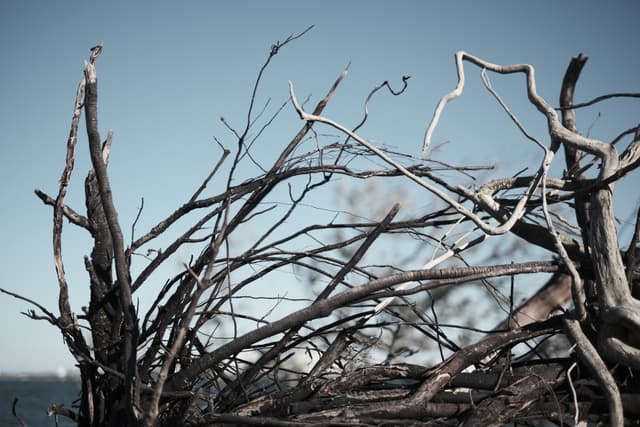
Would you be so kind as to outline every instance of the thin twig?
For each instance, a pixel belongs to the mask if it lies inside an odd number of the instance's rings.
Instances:
[[[640,98],[640,93],[632,93],[622,92],[620,93],[613,93],[599,96],[589,101],[579,103],[569,106],[562,107],[562,106],[554,108],[557,111],[561,111],[569,109],[574,109],[586,107],[605,100],[615,98]]]
[[[525,213],[525,206],[537,186],[539,178],[533,180],[529,189],[525,196],[519,201],[512,214],[504,223],[497,227],[493,227],[484,222],[474,213],[452,198],[443,191],[425,181],[403,166],[391,158],[380,149],[362,138],[340,124],[331,120],[315,114],[308,114],[300,107],[294,93],[292,82],[289,82],[290,92],[293,104],[302,120],[309,122],[320,122],[331,126],[343,132],[374,153],[380,158],[403,173],[407,177],[433,194],[442,200],[458,212],[468,218],[481,228],[486,233],[492,235],[497,235],[506,233]]]

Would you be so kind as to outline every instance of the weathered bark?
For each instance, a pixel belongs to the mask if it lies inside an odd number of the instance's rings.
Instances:
[[[90,170],[85,181],[85,189],[87,212],[87,216],[94,242],[90,260],[86,258],[85,263],[90,279],[90,301],[87,317],[91,326],[91,332],[93,340],[94,358],[101,364],[118,372],[124,371],[119,355],[121,354],[122,315],[112,277],[113,261],[113,248],[111,235],[102,205],[94,170]],[[94,417],[97,425],[102,425],[112,419],[108,414],[114,414],[116,408],[110,406],[104,407],[119,399],[114,399],[117,393],[121,393],[122,380],[113,376],[98,377],[94,372],[92,383],[94,402]]]
[[[138,343],[138,320],[131,300],[131,283],[129,269],[124,250],[124,242],[112,196],[98,126],[97,100],[98,96],[97,79],[95,71],[95,60],[102,50],[102,46],[96,46],[92,51],[92,58],[85,68],[85,115],[90,154],[93,167],[93,178],[90,173],[88,186],[91,198],[88,202],[94,210],[96,224],[101,229],[94,229],[94,238],[98,244],[92,254],[97,262],[94,272],[96,283],[95,292],[100,293],[105,292],[101,299],[95,302],[96,306],[104,304],[109,297],[109,289],[104,281],[109,280],[111,266],[110,261],[113,252],[117,282],[118,309],[108,331],[98,330],[99,339],[107,338],[106,348],[111,349],[116,341],[119,358],[116,365],[124,375],[115,392],[107,389],[114,401],[106,403],[108,425],[133,424],[137,421],[134,412],[134,405],[139,399],[139,390],[134,386],[137,375],[136,364],[136,351]],[[106,332],[110,333],[110,337],[103,336]],[[109,236],[104,226],[106,222]],[[99,205],[96,199],[99,195]]]

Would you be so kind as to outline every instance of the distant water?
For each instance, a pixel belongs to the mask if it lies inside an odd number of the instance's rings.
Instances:
[[[0,379],[0,426],[19,426],[18,422],[13,416],[11,410],[13,401],[16,396],[19,400],[16,407],[17,413],[29,427],[52,427],[57,425],[54,417],[47,416],[47,410],[54,404],[64,404],[66,408],[71,408],[78,397],[79,389],[79,384],[76,380],[53,378],[18,378],[16,379]],[[75,426],[76,424],[63,417],[58,417],[58,426]]]

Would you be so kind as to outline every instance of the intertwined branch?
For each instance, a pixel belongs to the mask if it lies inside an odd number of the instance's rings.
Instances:
[[[403,88],[395,91],[388,81],[376,86],[365,100],[362,121],[350,127],[322,115],[347,73],[345,69],[309,114],[299,102],[290,83],[290,99],[303,124],[267,168],[251,153],[259,135],[282,114],[282,106],[269,118],[255,108],[263,75],[276,55],[310,29],[273,45],[255,81],[245,119],[239,130],[226,120],[221,120],[234,139],[234,150],[220,145],[223,154],[185,203],[127,245],[110,189],[107,164],[112,135],[103,143],[98,131],[96,59],[103,47],[94,47],[77,94],[63,175],[56,199],[38,190],[35,194],[54,211],[54,256],[59,286],[59,317],[37,304],[44,316],[28,313],[34,319],[44,318],[60,329],[82,372],[82,398],[77,413],[68,413],[82,425],[217,425],[221,424],[322,425],[416,424],[427,425],[492,425],[528,419],[584,420],[596,416],[618,426],[633,416],[633,382],[640,368],[640,349],[634,337],[640,325],[640,308],[630,289],[637,283],[638,225],[628,250],[619,249],[611,199],[615,183],[638,167],[640,147],[636,137],[619,156],[614,145],[580,136],[572,109],[575,84],[586,57],[575,57],[566,74],[559,108],[555,109],[538,94],[532,65],[496,65],[463,52],[455,54],[459,85],[440,101],[427,128],[424,144],[425,154],[447,103],[463,94],[466,62],[480,68],[484,84],[526,138],[541,148],[543,156],[534,175],[477,180],[490,168],[453,166],[376,146],[360,135],[369,120],[368,106],[382,88],[399,97],[408,87],[409,76],[402,77]],[[373,208],[361,217],[335,210],[324,222],[319,207],[309,216],[313,195],[332,186],[336,177],[352,180],[409,180],[441,202],[430,211],[411,216],[397,199],[374,219]],[[95,246],[86,261],[92,298],[86,313],[75,315],[69,301],[60,243],[63,217],[89,232]],[[492,330],[461,323],[449,326],[442,318],[441,301],[471,283],[479,283],[503,310],[505,320]],[[548,121],[549,147],[532,137],[490,84],[488,72],[525,74],[527,98]],[[548,257],[521,263],[491,261],[488,265],[468,265],[466,255],[501,239],[507,233],[548,252]],[[63,202],[73,169],[74,151],[83,108],[92,164],[85,182],[86,216]],[[513,301],[514,284],[535,282],[541,273],[552,273],[546,284],[519,307]],[[161,268],[186,249],[194,254],[176,276],[162,279]],[[137,309],[133,304],[135,293],[161,280],[163,284],[154,301]],[[292,273],[308,298],[289,298],[283,294],[282,273]],[[559,148],[564,147],[567,173],[559,178],[548,174]],[[596,178],[586,178],[581,153],[592,154],[601,167]],[[557,212],[563,207],[575,210],[578,232],[571,232]],[[427,261],[410,264],[394,257],[390,248]],[[238,171],[248,163],[257,173],[252,179],[239,180]],[[609,409],[595,398],[591,377],[596,378]],[[510,298],[499,294],[499,277],[511,282]],[[472,345],[450,330],[452,326],[476,336]],[[562,335],[573,340],[578,360],[560,342]],[[212,189],[212,177],[226,174],[223,189]],[[322,125],[339,132],[339,140],[321,133]],[[258,300],[259,312],[245,309],[247,300]],[[461,180],[476,179],[474,186],[453,182],[452,173]],[[434,364],[430,355],[438,348],[442,361]],[[573,308],[557,314],[572,295]],[[253,232],[251,243],[237,246]],[[381,159],[387,167],[371,168]],[[88,342],[80,327],[91,332]],[[615,363],[627,371],[612,371]]]

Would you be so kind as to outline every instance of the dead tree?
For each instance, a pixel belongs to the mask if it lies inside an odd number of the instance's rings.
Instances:
[[[301,119],[301,128],[283,147],[275,162],[247,180],[238,181],[238,166],[243,162],[260,163],[250,155],[254,137],[261,134],[255,100],[263,73],[280,50],[305,32],[273,45],[255,83],[244,126],[240,130],[223,121],[236,138],[234,149],[224,149],[215,167],[183,205],[127,245],[113,200],[107,167],[112,135],[103,142],[98,129],[96,60],[103,47],[93,48],[77,93],[64,169],[56,198],[36,190],[38,197],[53,208],[53,248],[59,288],[58,315],[32,300],[40,312],[30,311],[27,316],[48,321],[60,330],[81,374],[82,388],[77,408],[54,407],[83,426],[266,425],[495,425],[544,419],[559,422],[599,421],[618,426],[639,419],[640,303],[637,299],[640,209],[630,244],[625,249],[619,244],[612,201],[615,184],[639,167],[640,133],[635,126],[608,143],[584,137],[578,131],[574,110],[612,97],[638,94],[615,94],[574,105],[573,93],[586,57],[580,55],[570,60],[557,109],[538,95],[532,65],[496,65],[463,52],[455,54],[459,85],[439,102],[426,131],[422,159],[374,145],[357,133],[368,117],[367,106],[380,89],[399,97],[409,85],[406,75],[398,91],[387,81],[370,91],[361,123],[351,128],[322,115],[345,75],[344,71],[314,108],[302,107],[290,82],[290,100]],[[429,159],[430,141],[448,102],[462,95],[465,84],[465,65],[480,68],[485,84],[526,139],[540,148],[541,160],[534,175],[493,179],[476,186],[454,185],[442,172],[468,178],[483,168],[446,165]],[[519,307],[510,304],[505,321],[471,345],[461,346],[420,302],[435,299],[436,292],[500,277],[512,278],[550,272],[546,285]],[[415,217],[399,215],[400,203],[387,207],[383,219],[317,222],[307,216],[305,226],[291,232],[285,225],[318,190],[335,179],[405,179],[441,201],[439,207]],[[91,298],[84,314],[70,306],[62,253],[61,238],[64,218],[89,232],[94,248],[85,261]],[[320,286],[305,304],[278,318],[237,310],[240,298],[272,292],[279,301],[277,272],[293,269]],[[524,74],[526,96],[548,122],[548,142],[532,137],[491,86],[488,74]],[[486,244],[486,237],[513,234],[531,247],[544,248],[547,256],[533,262],[459,266],[445,263]],[[408,269],[395,262],[364,263],[375,247],[388,239],[419,241],[424,251],[436,244],[439,251],[421,268]],[[86,215],[64,203],[73,168],[80,118],[84,109],[92,166],[85,179]],[[158,280],[157,271],[179,251],[199,243],[199,249],[178,274],[166,280],[155,301],[140,313],[133,301],[136,292]],[[414,354],[437,345],[443,360],[430,366],[399,360],[397,342],[407,337]],[[234,252],[232,241],[251,221],[276,211],[280,210],[263,233],[243,249]],[[565,335],[574,346],[555,354],[542,349],[544,343]],[[222,191],[208,195],[211,178],[222,174],[228,156],[232,155]],[[560,208],[574,210],[577,226],[572,232],[554,214]],[[550,177],[549,168],[562,148],[566,170],[562,176]],[[266,204],[289,185],[289,201],[281,205]],[[320,128],[332,127],[342,137],[324,143]],[[150,246],[158,237],[177,236],[161,250]],[[366,351],[382,356],[383,364],[356,355]],[[132,258],[147,251],[142,265]],[[222,324],[230,326],[230,337],[222,334]],[[447,237],[454,228],[457,238]]]

